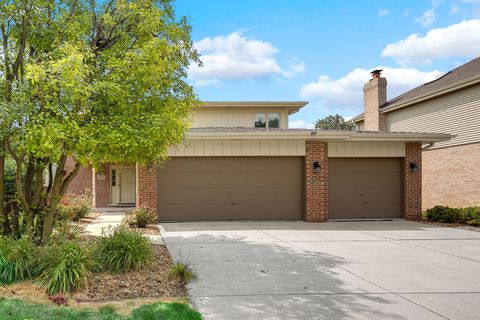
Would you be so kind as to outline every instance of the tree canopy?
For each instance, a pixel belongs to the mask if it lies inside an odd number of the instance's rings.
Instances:
[[[324,118],[320,119],[315,122],[315,128],[319,130],[354,130],[356,129],[356,125],[354,123],[345,121],[345,120],[342,115],[336,114],[334,115],[330,115]]]
[[[0,0],[0,38],[2,45],[0,52],[0,173],[3,177],[5,157],[10,155],[16,162],[16,188],[19,205],[18,212],[9,215],[5,210],[3,178],[0,183],[1,225],[3,234],[12,232],[12,224],[19,214],[24,216],[26,235],[48,241],[54,223],[58,201],[81,166],[95,166],[107,162],[151,164],[165,161],[168,147],[181,141],[188,126],[191,112],[198,102],[192,88],[186,81],[187,69],[191,63],[201,63],[190,37],[191,27],[185,17],[177,19],[170,0],[112,0],[97,2],[93,0]],[[48,186],[44,186],[43,172],[49,172]],[[73,159],[73,167],[66,166],[68,158]]]

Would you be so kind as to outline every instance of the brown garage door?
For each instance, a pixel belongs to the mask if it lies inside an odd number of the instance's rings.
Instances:
[[[303,162],[301,157],[197,157],[193,158],[174,158],[166,163],[164,167],[158,170],[157,208],[159,219],[181,221],[198,220],[277,219],[301,219],[303,204],[303,183],[302,166]]]
[[[390,218],[402,218],[402,163],[400,158],[329,158],[329,219],[367,219]]]

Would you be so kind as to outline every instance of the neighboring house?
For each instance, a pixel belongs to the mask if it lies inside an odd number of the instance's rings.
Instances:
[[[456,135],[452,139],[423,146],[423,210],[436,205],[447,205],[455,207],[462,207],[474,205],[480,205],[480,57],[479,57],[447,73],[435,80],[417,87],[393,99],[386,101],[386,79],[380,77],[379,73],[375,75],[375,79],[368,82],[364,87],[365,95],[365,112],[351,120],[358,124],[359,130],[395,132],[407,131],[422,132],[435,132],[446,133]]]
[[[70,191],[78,193],[92,192],[97,207],[118,206],[148,206],[157,210],[159,220],[189,221],[195,220],[284,219],[317,222],[333,219],[403,218],[416,220],[421,216],[421,145],[449,140],[450,136],[445,134],[364,132],[348,131],[321,131],[298,129],[288,129],[288,117],[306,105],[306,102],[204,102],[194,114],[193,126],[186,135],[184,143],[170,148],[169,153],[170,159],[161,166],[143,166],[124,164],[106,164],[100,173],[84,167],[70,187]]]

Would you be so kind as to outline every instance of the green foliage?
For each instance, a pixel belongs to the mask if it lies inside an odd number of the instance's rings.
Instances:
[[[0,236],[0,284],[8,284],[17,281],[31,278],[33,274],[33,265],[35,249],[34,245],[30,241],[25,238],[18,240],[8,237]]]
[[[435,207],[428,209],[425,213],[428,220],[436,222],[449,223],[456,222],[461,223],[465,223],[475,225],[476,221],[480,221],[480,207],[477,206],[461,208],[451,208],[447,206],[435,206]]]
[[[67,156],[76,164],[97,166],[107,162],[153,164],[167,160],[167,148],[182,141],[198,99],[192,88],[186,81],[188,68],[193,63],[200,64],[199,57],[191,39],[191,27],[186,18],[176,16],[171,0],[123,0],[91,1],[87,0],[57,1],[32,0],[28,1],[8,1],[0,7],[1,22],[7,29],[1,37],[7,49],[2,55],[0,67],[0,141],[7,137],[8,151],[22,169],[22,181],[27,185],[21,189],[32,190],[32,195],[16,192],[20,200],[16,212],[25,212],[25,222],[27,235],[40,234],[43,242],[48,242],[55,221],[53,208],[62,196],[71,180],[71,163],[65,164]],[[57,168],[57,172],[62,172],[48,189],[35,186],[37,179],[27,179],[29,173],[40,173],[51,167]],[[0,146],[0,152],[6,151],[4,146]]]
[[[91,212],[92,206],[92,201],[91,197],[84,195],[66,194],[62,199],[57,208],[57,213],[58,217],[57,220],[69,220],[78,221],[84,218]]]
[[[315,128],[319,130],[355,130],[357,126],[353,123],[345,121],[345,120],[341,115],[337,114],[333,115],[330,115],[322,119],[317,120],[315,123]]]
[[[56,306],[40,304],[30,304],[19,300],[0,298],[0,314],[4,317],[1,319],[15,320],[38,319],[61,320],[202,320],[201,315],[184,303],[173,302],[171,303],[156,303],[144,305],[133,310],[131,316],[126,316],[120,315],[109,309],[103,308],[99,310],[91,309],[84,309],[78,310],[63,306]]]
[[[23,301],[10,299],[0,298],[0,314],[5,317],[0,319],[17,320],[30,320],[28,319],[37,320],[43,319],[54,320],[127,320],[128,317],[119,315],[116,313],[108,313],[91,309],[86,309],[78,310],[63,306],[56,306],[41,304],[31,304]]]
[[[468,207],[460,209],[458,219],[464,222],[466,222],[477,219],[480,219],[480,207],[478,206],[474,206],[472,207]]]
[[[15,186],[15,182],[16,166],[14,160],[10,157],[6,157],[5,162],[4,182],[5,184],[5,195],[10,197],[14,195],[16,190]]]
[[[148,239],[148,238],[137,232],[120,227],[120,228],[106,230],[98,243],[97,254],[100,263],[105,269],[115,273],[126,272],[133,270],[138,270],[147,266],[153,262],[154,256],[153,248]]]
[[[460,210],[455,208],[451,208],[447,206],[441,206],[439,205],[432,208],[426,210],[426,213],[428,220],[435,222],[450,223],[455,222],[453,221],[457,220],[458,216]]]
[[[144,305],[134,310],[133,310],[131,318],[133,319],[146,320],[172,320],[176,319],[189,320],[201,320],[202,318],[200,314],[196,311],[191,309],[188,305],[183,303],[174,302],[172,303],[157,303]]]
[[[479,227],[480,227],[480,218],[477,218],[470,220],[466,223],[472,226]]]
[[[131,227],[145,228],[147,225],[156,223],[157,219],[157,215],[155,211],[149,208],[145,207],[140,207],[128,213],[127,218],[126,216],[127,222]]]
[[[181,262],[175,262],[173,266],[171,268],[169,272],[169,275],[176,278],[180,279],[188,283],[194,276],[194,275],[188,264]]]
[[[40,284],[45,288],[47,293],[51,295],[58,293],[68,293],[77,289],[84,287],[90,274],[95,268],[95,264],[92,253],[87,246],[83,245],[77,241],[63,241],[58,243],[54,242],[50,245],[41,249],[36,268],[39,278]]]

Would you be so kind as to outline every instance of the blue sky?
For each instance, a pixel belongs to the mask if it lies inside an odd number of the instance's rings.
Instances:
[[[175,5],[177,15],[187,16],[193,27],[192,35],[195,45],[202,55],[204,67],[190,66],[189,79],[201,100],[307,100],[309,105],[289,119],[292,127],[309,127],[315,120],[330,114],[339,113],[348,118],[362,112],[363,106],[362,86],[369,78],[369,70],[381,66],[388,81],[388,98],[392,98],[411,88],[432,80],[456,66],[480,55],[480,0],[385,1],[291,0],[204,0],[176,0]]]

